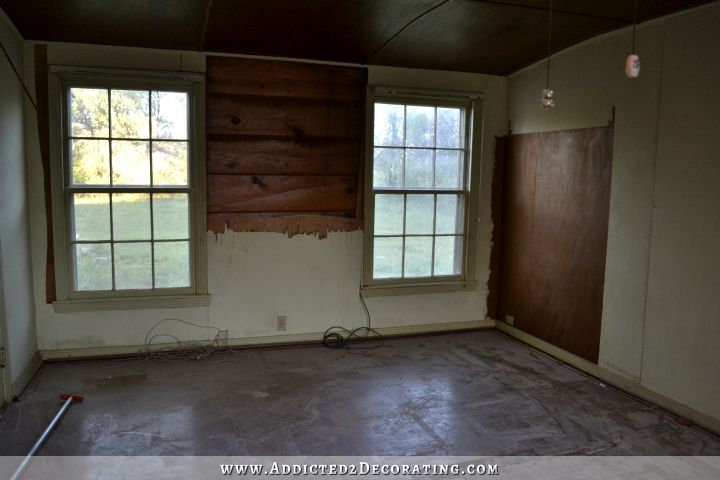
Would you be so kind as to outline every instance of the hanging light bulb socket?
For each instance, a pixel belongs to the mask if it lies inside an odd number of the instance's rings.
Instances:
[[[635,54],[631,54],[626,58],[625,67],[625,74],[628,78],[633,79],[638,77],[640,72],[641,64],[639,56]]]
[[[551,109],[555,107],[555,100],[553,99],[554,91],[549,88],[545,88],[542,92],[542,107],[545,109]]]
[[[633,79],[638,77],[640,73],[641,63],[639,56],[636,53],[637,22],[638,1],[634,0],[633,28],[632,39],[632,53],[627,56],[625,63],[625,74],[627,78]]]
[[[542,91],[542,96],[541,105],[543,109],[551,109],[555,107],[554,90],[550,88],[550,64],[552,48],[552,24],[553,0],[549,0],[548,19],[548,45],[546,79],[546,83],[545,87]]]

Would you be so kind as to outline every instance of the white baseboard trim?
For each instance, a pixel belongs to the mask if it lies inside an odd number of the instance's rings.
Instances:
[[[706,429],[716,433],[720,433],[720,419],[709,416],[686,405],[671,399],[631,379],[625,377],[615,372],[606,369],[520,330],[501,321],[496,321],[496,328],[502,332],[545,353],[562,361],[604,382],[680,416],[681,416]]]
[[[123,356],[136,355],[145,351],[145,345],[131,345],[127,346],[109,346],[85,348],[41,350],[39,355],[46,361],[59,360]],[[434,333],[450,332],[462,330],[486,328],[494,328],[496,324],[495,320],[489,319],[484,320],[390,327],[379,327],[374,329],[384,336],[401,336]],[[251,337],[232,339],[222,342],[222,346],[233,347],[268,346],[273,345],[322,343],[323,332],[313,332],[315,333],[293,334]],[[152,344],[152,351],[175,348],[176,344],[172,343]],[[212,340],[199,340],[185,342],[189,344],[214,344]]]
[[[11,391],[13,396],[20,394],[30,382],[35,374],[42,365],[43,360],[39,352],[36,352],[31,358],[15,380],[12,382]]]

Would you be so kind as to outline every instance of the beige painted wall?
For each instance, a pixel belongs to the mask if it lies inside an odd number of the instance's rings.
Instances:
[[[604,125],[610,120],[612,108],[616,108],[615,137],[600,360],[600,365],[713,417],[720,418],[720,302],[720,248],[720,95],[717,90],[720,85],[720,2],[649,22],[638,29],[638,52],[643,62],[640,78],[630,81],[623,76],[623,64],[631,46],[631,29],[614,32],[583,43],[553,56],[551,86],[556,90],[557,108],[546,112],[539,107],[540,93],[545,83],[545,64],[535,65],[510,77],[508,89],[508,115],[514,132],[521,133]]]
[[[658,134],[655,205],[644,344],[643,383],[671,397],[694,405],[716,418],[720,416],[720,2],[697,14],[678,17],[667,23],[664,67]]]
[[[26,104],[24,93],[4,55],[0,54],[0,259],[0,272],[5,303],[5,320],[11,382],[17,380],[37,351],[32,280],[30,262],[29,234],[23,122],[24,109]],[[15,65],[22,71],[23,61],[23,39],[0,9],[0,37]]]
[[[30,176],[33,270],[38,323],[38,339],[41,350],[133,345],[141,345],[152,324],[164,318],[178,318],[229,330],[229,336],[236,339],[277,335],[276,315],[288,315],[288,334],[318,333],[334,325],[349,327],[365,325],[366,320],[358,296],[362,264],[362,232],[332,233],[324,240],[303,234],[292,238],[273,233],[242,233],[208,234],[208,280],[212,301],[208,308],[194,308],[58,314],[44,300],[45,213],[42,198],[41,167],[33,122],[25,122],[31,139],[27,147]],[[483,92],[483,150],[476,166],[481,169],[482,192],[478,197],[477,291],[457,293],[367,298],[374,326],[385,327],[482,320],[486,315],[487,279],[489,272],[490,232],[489,204],[494,138],[506,129],[506,78],[490,76],[377,67],[370,67],[369,74],[370,83]],[[52,44],[48,47],[50,64],[198,71],[204,69],[204,56],[199,53]],[[186,340],[211,338],[215,333],[164,323],[162,331]],[[26,46],[26,74],[32,78],[32,44]]]

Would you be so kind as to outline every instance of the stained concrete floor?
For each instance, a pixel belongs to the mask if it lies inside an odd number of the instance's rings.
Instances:
[[[608,455],[720,455],[720,439],[700,430],[677,424],[671,416],[602,384],[498,332],[476,332],[387,340],[382,348],[370,350],[334,350],[318,347],[253,350],[216,354],[206,361],[104,360],[45,364],[19,401],[11,405],[0,419],[0,455],[24,454],[59,406],[57,395],[62,392],[83,393],[86,401],[73,405],[40,453],[47,455],[537,455],[595,454]]]

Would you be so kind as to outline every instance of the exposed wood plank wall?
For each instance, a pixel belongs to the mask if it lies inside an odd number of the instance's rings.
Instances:
[[[228,228],[234,231],[263,231],[317,234],[322,237],[332,230],[348,231],[361,228],[362,153],[364,121],[364,104],[367,76],[366,69],[223,57],[207,57],[207,160],[208,228],[219,233]]]
[[[513,315],[515,327],[593,362],[598,359],[607,240],[613,133],[612,126],[559,132],[510,136],[504,172],[501,230],[503,247],[500,251],[498,319],[503,320],[506,315]]]

